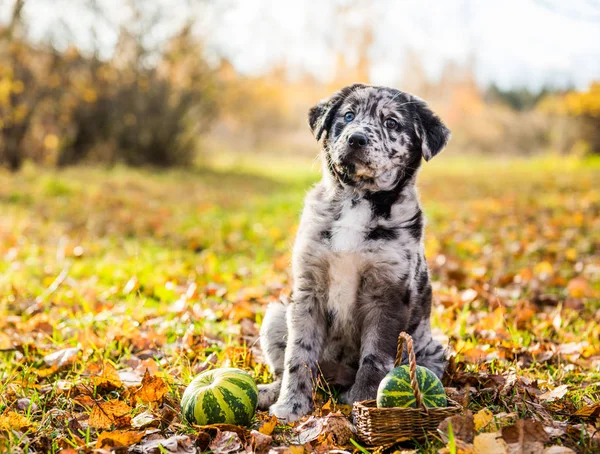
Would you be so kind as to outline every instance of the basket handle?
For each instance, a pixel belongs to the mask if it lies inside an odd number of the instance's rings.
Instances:
[[[421,392],[418,385],[416,374],[416,369],[417,365],[413,347],[413,341],[411,336],[405,332],[400,332],[398,339],[398,344],[394,367],[398,367],[401,365],[404,348],[405,343],[406,345],[409,363],[409,371],[411,386],[415,396],[416,408],[427,408],[423,405]]]

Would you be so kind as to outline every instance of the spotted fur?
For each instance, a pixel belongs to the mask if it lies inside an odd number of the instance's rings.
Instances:
[[[357,84],[344,88],[309,111],[309,124],[321,147],[323,178],[307,196],[293,252],[292,267],[294,282],[291,305],[274,304],[269,307],[261,330],[261,344],[268,362],[276,378],[274,383],[260,387],[259,406],[282,419],[293,421],[311,411],[313,385],[318,373],[322,373],[329,381],[346,388],[343,398],[347,403],[375,398],[379,382],[393,366],[398,333],[404,330],[413,336],[417,362],[441,377],[445,366],[445,352],[443,346],[431,337],[430,320],[432,292],[422,242],[424,221],[415,186],[416,175],[422,158],[428,161],[441,151],[449,137],[449,131],[421,99],[394,89]]]

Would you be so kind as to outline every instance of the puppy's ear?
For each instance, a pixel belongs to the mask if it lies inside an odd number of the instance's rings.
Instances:
[[[438,116],[433,113],[424,101],[416,97],[414,97],[417,102],[414,105],[416,109],[417,121],[415,128],[417,135],[421,140],[421,146],[423,158],[428,161],[438,154],[445,147],[449,140],[451,135],[450,131],[443,123]]]
[[[366,86],[362,84],[355,84],[343,88],[328,98],[321,101],[310,109],[308,115],[308,122],[311,130],[318,142],[323,135],[324,132],[329,131],[338,109],[346,98],[354,91]]]

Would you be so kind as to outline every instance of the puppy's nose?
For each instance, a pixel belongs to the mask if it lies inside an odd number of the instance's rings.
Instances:
[[[368,141],[367,137],[364,134],[360,133],[352,133],[348,139],[348,143],[350,147],[355,149],[359,149],[367,145]]]

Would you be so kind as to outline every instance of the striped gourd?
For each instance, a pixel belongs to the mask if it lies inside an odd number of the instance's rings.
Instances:
[[[416,407],[416,403],[414,393],[410,382],[409,365],[403,365],[393,369],[384,377],[379,386],[377,396],[377,406],[381,408],[398,407]],[[433,372],[426,368],[421,366],[417,366],[416,371],[417,382],[422,396],[423,402],[426,407],[443,407],[447,406],[447,399],[444,387],[439,379]]]
[[[181,400],[182,413],[187,421],[201,425],[223,423],[246,426],[250,423],[256,411],[258,399],[258,391],[257,386],[250,375],[238,369],[230,368],[222,368],[204,372],[197,376],[186,389]]]

